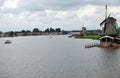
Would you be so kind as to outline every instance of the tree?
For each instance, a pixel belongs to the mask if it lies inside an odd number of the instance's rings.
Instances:
[[[30,30],[26,30],[27,34],[28,33],[32,32]]]
[[[18,32],[19,31],[15,31],[14,34],[15,36],[19,36],[17,34]]]
[[[55,30],[52,28],[50,28],[50,32],[54,32]]]
[[[20,31],[23,33],[23,36],[26,36],[27,34],[25,30]]]
[[[44,30],[46,31],[44,32],[50,32],[50,29],[48,28]]]
[[[56,28],[55,31],[57,32],[61,32],[61,29],[60,28]]]
[[[14,32],[12,31],[10,31],[9,34],[9,36],[14,36]]]
[[[20,31],[23,33],[26,33],[26,31],[24,30]]]
[[[0,31],[0,35],[1,34],[4,32]]]
[[[39,32],[41,31],[37,28],[35,28],[34,27],[33,32]]]

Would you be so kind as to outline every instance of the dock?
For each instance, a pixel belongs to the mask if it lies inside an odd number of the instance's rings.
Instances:
[[[91,43],[93,44],[89,44],[85,45],[85,49],[86,48],[98,47],[99,44],[97,43]]]

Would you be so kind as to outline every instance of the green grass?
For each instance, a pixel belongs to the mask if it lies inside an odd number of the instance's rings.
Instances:
[[[99,39],[100,37],[100,35],[90,35],[86,36],[77,36],[74,38],[78,38],[89,39]]]

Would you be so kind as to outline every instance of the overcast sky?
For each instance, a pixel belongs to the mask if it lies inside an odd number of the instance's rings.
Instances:
[[[34,28],[38,28],[41,30],[43,30],[49,27],[58,28],[58,27],[65,30],[79,30],[84,26],[88,29],[100,29],[100,28],[99,24],[104,20],[105,16],[105,4],[108,4],[108,14],[109,14],[117,19],[118,24],[120,27],[120,0],[0,0],[0,31],[12,31],[12,30],[16,31],[25,29],[26,30],[31,30]]]

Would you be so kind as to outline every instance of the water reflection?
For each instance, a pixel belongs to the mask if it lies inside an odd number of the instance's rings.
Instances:
[[[119,63],[120,65],[120,60],[119,62],[120,58],[119,56],[120,56],[119,50],[120,50],[119,48],[114,49],[110,48],[102,48],[100,49],[101,51],[101,66],[100,64],[102,71],[101,70],[103,77],[104,78],[119,78],[120,76],[119,71],[120,73],[120,68],[119,70],[120,66]]]

